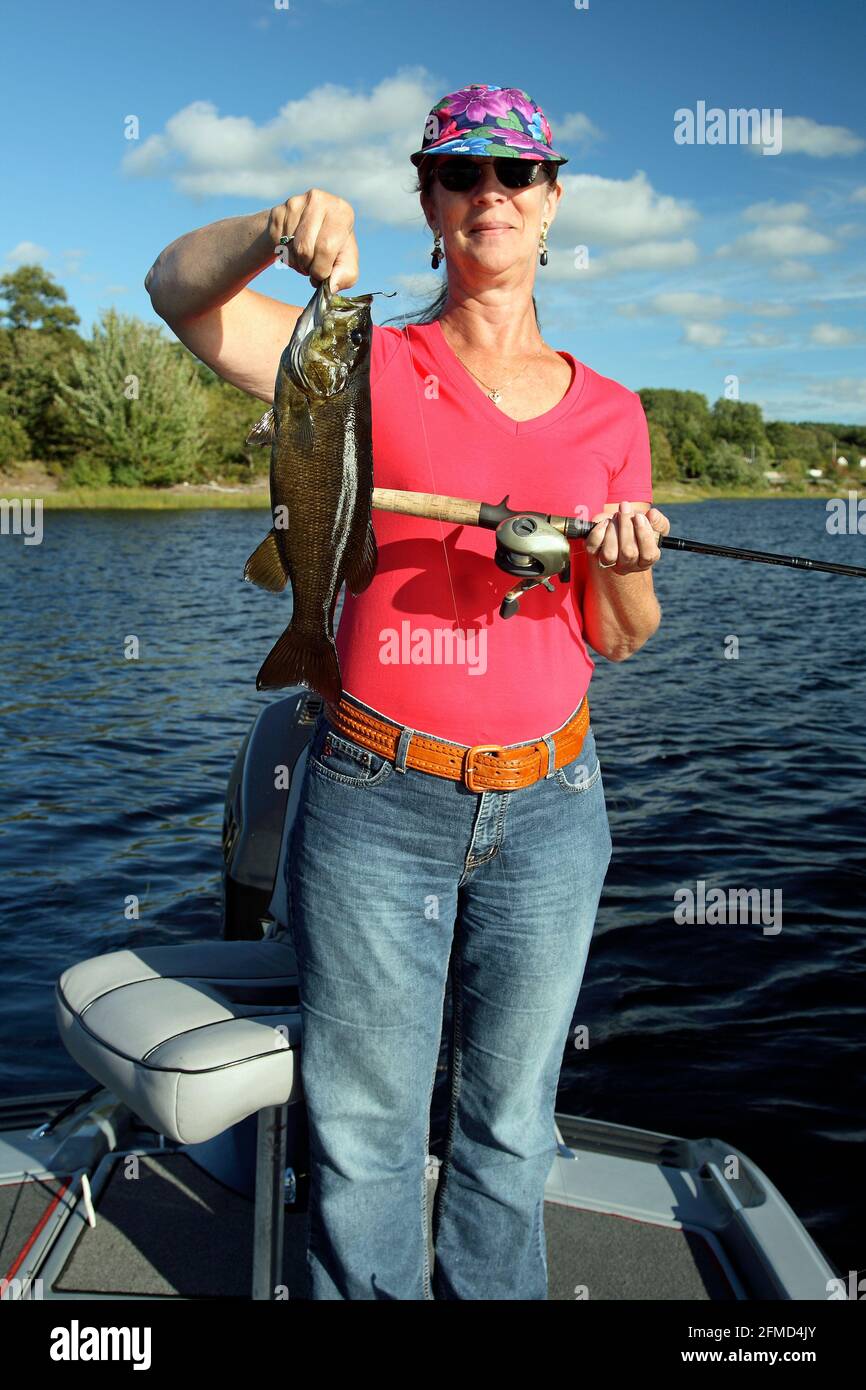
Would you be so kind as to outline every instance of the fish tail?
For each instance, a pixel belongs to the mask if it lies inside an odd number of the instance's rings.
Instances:
[[[294,631],[290,625],[283,633],[263,663],[256,680],[256,689],[290,686],[303,683],[333,703],[338,703],[342,695],[341,673],[334,638],[326,635],[314,636]]]

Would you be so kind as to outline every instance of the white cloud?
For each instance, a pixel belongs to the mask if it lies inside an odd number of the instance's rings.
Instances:
[[[121,160],[121,167],[126,173],[145,177],[159,174],[172,154],[172,140],[168,137],[156,134],[147,137],[141,144],[133,144]],[[185,108],[178,115],[170,118],[167,125],[172,127],[173,136],[179,146],[182,142],[184,116],[193,108]],[[212,107],[210,103],[201,102],[192,104],[199,107]]]
[[[857,203],[866,203],[866,183],[854,189],[850,196],[850,201]]]
[[[777,203],[774,199],[753,204],[744,210],[742,216],[747,220],[773,224],[799,222],[809,214],[809,205],[802,202]]]
[[[699,258],[699,249],[691,239],[682,239],[676,242],[650,241],[616,249],[605,255],[593,255],[591,248],[588,265],[579,270],[574,267],[573,250],[566,252],[552,251],[549,263],[542,273],[546,282],[577,281],[589,282],[628,272],[650,270],[664,270],[677,269],[696,263]]]
[[[274,118],[259,125],[249,117],[222,115],[211,101],[194,101],[169,118],[164,128],[124,155],[123,169],[132,176],[168,175],[180,191],[193,196],[231,195],[277,202],[313,186],[340,194],[360,210],[382,221],[400,223],[422,218],[416,196],[410,192],[415,177],[407,156],[419,145],[424,121],[441,85],[422,68],[413,68],[384,79],[366,94],[329,82],[313,89],[305,97],[286,103]]]
[[[554,230],[561,241],[563,233],[581,245],[628,245],[643,241],[657,241],[679,235],[696,221],[699,215],[689,202],[655,192],[644,171],[639,170],[629,179],[618,180],[590,174],[562,175],[563,195],[559,204]]]
[[[835,249],[835,243],[825,235],[796,223],[770,223],[757,226],[754,230],[738,238],[733,242],[718,248],[717,256],[741,256],[750,259],[774,259],[781,257],[825,254]]]
[[[561,148],[568,142],[585,146],[605,138],[602,131],[583,113],[568,113],[562,119],[550,121],[553,138],[553,147],[564,154],[569,154],[565,148]]]
[[[87,253],[81,248],[53,249],[38,243],[24,240],[20,242],[5,254],[5,259],[10,265],[40,264],[57,276],[69,278],[74,277],[86,283],[96,279],[95,275],[83,274],[80,268],[82,260]]]
[[[809,340],[814,344],[820,346],[836,347],[853,345],[863,341],[862,335],[856,333],[851,329],[826,322],[821,322],[812,327]]]
[[[784,303],[757,300],[751,303],[715,293],[704,293],[693,291],[671,291],[658,293],[639,301],[628,301],[616,307],[616,312],[621,316],[632,319],[644,317],[669,315],[681,319],[683,333],[682,342],[697,347],[714,348],[731,339],[728,329],[716,321],[737,314],[778,317],[791,316],[795,311],[793,306]],[[781,346],[789,341],[783,336],[766,331],[759,323],[745,335],[745,343],[751,347],[770,348]]]
[[[793,305],[778,301],[756,301],[750,305],[749,313],[766,317],[788,317],[795,312]]]
[[[862,416],[866,405],[866,377],[840,377],[838,378],[816,379],[807,380],[803,384],[804,394],[812,401],[824,408],[836,409],[841,413],[835,417],[851,420],[856,413]]]
[[[863,223],[853,222],[835,224],[833,229],[836,236],[842,239],[847,240],[866,234],[866,227]]]
[[[699,249],[692,240],[686,238],[676,241],[647,241],[616,250],[601,259],[603,268],[612,273],[623,271],[676,269],[696,263],[699,258]]]
[[[858,153],[866,146],[866,142],[847,127],[821,124],[809,117],[789,116],[783,113],[781,125],[782,133],[782,155],[805,154],[815,158],[844,157]],[[750,145],[751,150],[760,149],[760,145]]]
[[[806,263],[792,258],[786,258],[768,272],[771,278],[783,282],[802,282],[817,278],[813,268]]]
[[[722,344],[727,336],[727,331],[719,325],[706,322],[686,322],[683,326],[684,330],[683,339],[687,344],[703,347],[716,347]]]
[[[813,292],[809,297],[809,308],[816,308],[822,303],[840,300],[847,301],[866,297],[866,271],[853,271],[843,277],[836,275],[832,281],[833,288],[827,288],[819,292]]]
[[[746,341],[749,346],[764,349],[769,349],[785,345],[789,340],[784,335],[771,333],[757,328],[746,334]]]
[[[423,68],[415,68],[384,79],[368,94],[361,94],[335,83],[323,84],[299,100],[286,103],[280,110],[275,126],[280,134],[291,137],[292,144],[299,149],[318,147],[323,144],[349,145],[361,138],[391,140],[395,131],[406,131],[407,155],[418,146],[426,117],[435,98],[429,76]]]
[[[36,243],[28,241],[22,241],[6,253],[5,259],[12,264],[41,263],[50,260],[54,253],[47,248]]]

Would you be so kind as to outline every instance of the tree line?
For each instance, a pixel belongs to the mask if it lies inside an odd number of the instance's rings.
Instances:
[[[74,486],[164,486],[215,479],[241,480],[267,477],[270,451],[245,444],[246,435],[265,408],[259,399],[228,384],[178,342],[165,337],[160,327],[108,308],[85,339],[76,329],[80,321],[61,286],[38,265],[25,265],[0,278],[0,343],[0,469],[28,460],[41,462],[62,484]]]
[[[25,265],[0,278],[0,470],[27,461],[40,461],[64,486],[167,486],[183,482],[266,479],[269,451],[244,444],[249,428],[262,413],[262,401],[228,384],[158,327],[108,308],[86,339],[77,332],[80,320],[61,286],[39,265]],[[759,406],[721,396],[713,405],[699,392],[649,388],[639,390],[648,421],[655,482],[678,481],[711,487],[764,490],[766,471],[777,470],[789,488],[801,490],[811,469],[821,469],[827,481],[860,480],[859,458],[866,454],[866,426],[765,421]],[[848,459],[848,469],[834,463],[836,454]]]

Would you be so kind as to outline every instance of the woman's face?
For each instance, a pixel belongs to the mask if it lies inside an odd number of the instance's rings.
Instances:
[[[474,188],[464,192],[450,192],[434,177],[428,194],[421,194],[421,202],[431,230],[440,229],[447,260],[460,266],[462,274],[499,271],[521,261],[532,262],[537,259],[542,223],[545,219],[551,226],[562,191],[559,181],[551,185],[540,168],[534,184],[524,189],[511,189],[500,183],[495,174],[492,158],[470,157],[473,163],[483,166],[482,176]]]

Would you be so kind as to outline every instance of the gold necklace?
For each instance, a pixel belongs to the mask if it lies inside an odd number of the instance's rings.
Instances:
[[[456,351],[450,343],[447,343],[451,350],[461,363],[484,387],[489,397],[494,403],[498,404],[501,398],[501,388],[490,388],[489,384],[483,381],[468,365]],[[532,361],[544,351],[544,343],[538,351],[523,368],[503,385],[508,386],[527,370]]]

